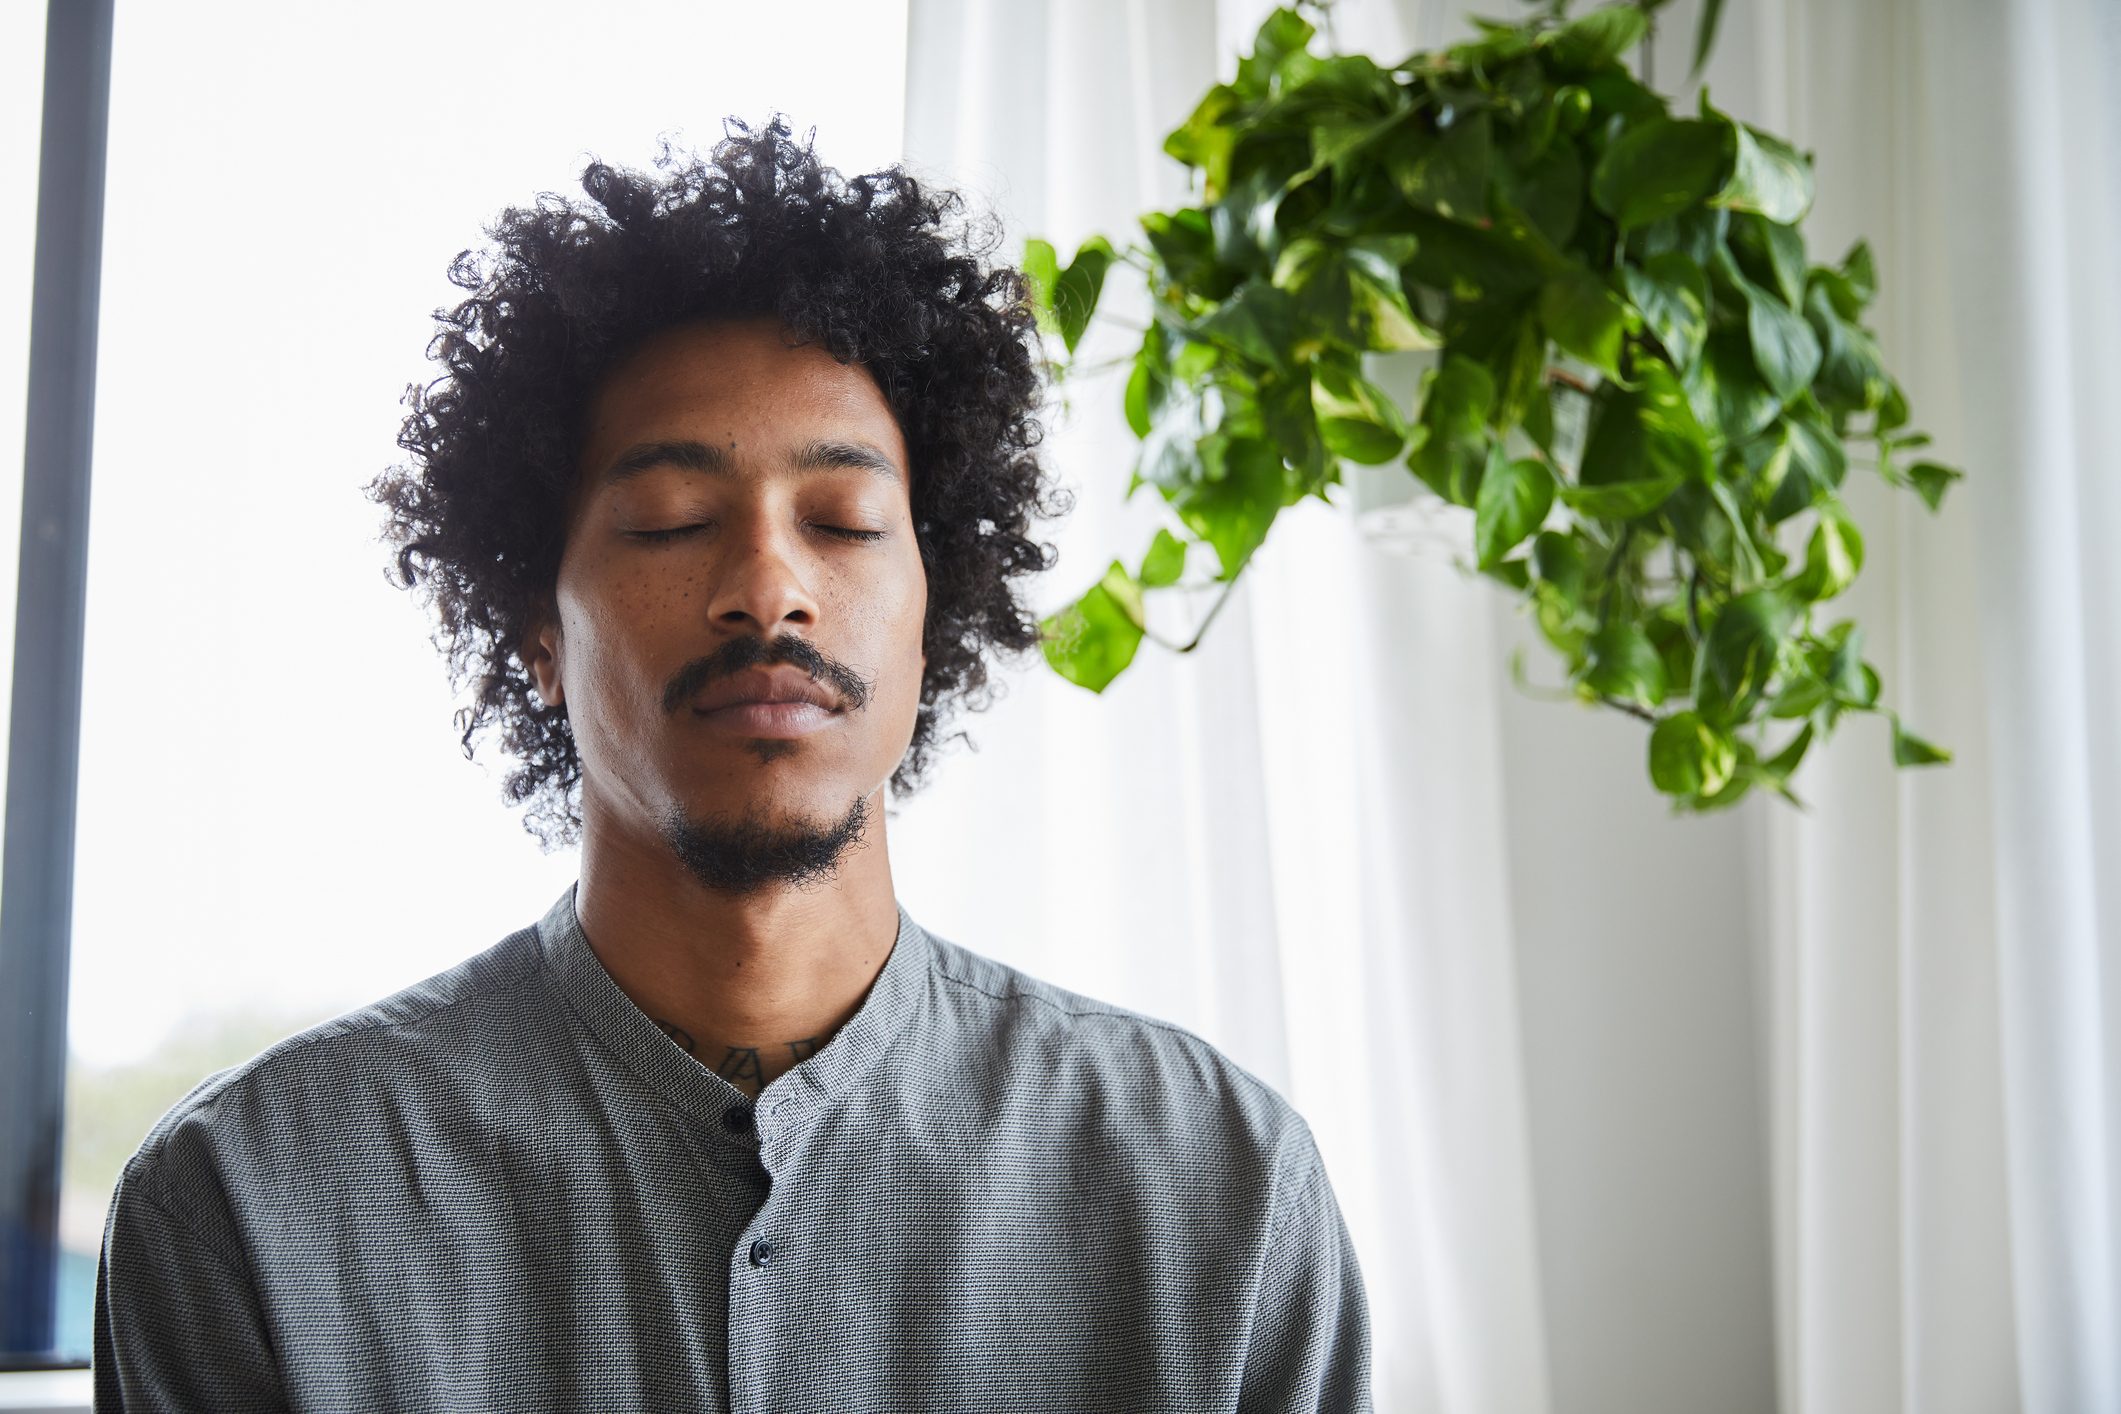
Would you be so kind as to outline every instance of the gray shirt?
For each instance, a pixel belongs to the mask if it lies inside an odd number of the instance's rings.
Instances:
[[[678,1046],[619,989],[583,938],[570,887],[540,921],[423,984],[288,1039],[201,1084],[157,1124],[126,1168],[108,1217],[96,1306],[95,1399],[99,1411],[829,1410],[1368,1411],[1369,1324],[1358,1262],[1308,1126],[1279,1095],[1187,1030],[1060,989],[924,931],[901,909],[894,948],[857,1012],[830,1040],[751,1099]]]

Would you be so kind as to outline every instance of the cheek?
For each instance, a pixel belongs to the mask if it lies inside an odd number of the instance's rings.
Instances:
[[[916,552],[912,557],[891,614],[892,636],[908,682],[908,692],[917,702],[924,670],[923,657],[927,592],[925,575]]]
[[[626,724],[657,708],[662,684],[645,679],[648,665],[658,660],[651,650],[682,593],[638,575],[598,580],[592,571],[577,578],[560,596],[563,631],[562,673],[572,712],[585,715],[600,735],[631,735]]]
[[[838,585],[831,599],[823,604],[823,642],[849,666],[871,681],[873,697],[869,714],[877,731],[910,731],[921,693],[926,584],[916,555],[909,566],[895,562],[886,573],[850,574]]]

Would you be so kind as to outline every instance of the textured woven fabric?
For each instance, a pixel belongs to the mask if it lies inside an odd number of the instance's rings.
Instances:
[[[751,1099],[678,1046],[621,992],[583,938],[570,887],[540,921],[426,983],[295,1036],[202,1083],[157,1124],[127,1167],[109,1214],[98,1287],[94,1383],[99,1411],[990,1411],[1353,1411],[1370,1409],[1368,1316],[1358,1262],[1307,1124],[1276,1093],[1188,1031],[1060,989],[926,932],[901,909],[894,949],[856,1014],[818,1050]]]

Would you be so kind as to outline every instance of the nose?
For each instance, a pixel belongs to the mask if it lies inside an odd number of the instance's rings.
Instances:
[[[802,558],[789,539],[801,533],[770,513],[760,512],[730,518],[721,537],[724,553],[717,557],[708,611],[715,626],[772,636],[787,624],[811,630],[816,626],[818,606],[804,578]]]

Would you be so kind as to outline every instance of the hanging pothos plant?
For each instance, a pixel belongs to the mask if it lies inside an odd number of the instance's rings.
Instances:
[[[1835,265],[1811,264],[1800,227],[1814,192],[1809,158],[1701,101],[1698,114],[1675,113],[1624,64],[1661,0],[1566,16],[1558,3],[1523,24],[1480,22],[1480,38],[1386,68],[1359,54],[1314,55],[1314,26],[1293,9],[1273,13],[1231,82],[1213,87],[1164,149],[1196,172],[1198,204],[1141,217],[1145,245],[1088,240],[1063,267],[1049,243],[1031,241],[1025,267],[1043,326],[1074,356],[1114,264],[1142,273],[1152,313],[1125,389],[1125,415],[1142,444],[1127,494],[1152,485],[1175,514],[1134,568],[1116,560],[1094,587],[1044,623],[1044,656],[1067,679],[1099,692],[1127,667],[1148,631],[1147,597],[1182,586],[1204,543],[1225,596],[1284,509],[1341,481],[1340,463],[1402,463],[1428,491],[1472,512],[1475,568],[1525,595],[1542,634],[1565,660],[1574,695],[1650,722],[1648,773],[1679,810],[1725,807],[1760,785],[1801,806],[1787,783],[1811,744],[1848,712],[1887,712],[1898,765],[1949,761],[1879,703],[1880,683],[1854,621],[1814,622],[1860,571],[1864,542],[1839,493],[1859,443],[1877,474],[1937,507],[1956,470],[1906,456],[1925,445],[1862,317],[1876,290],[1872,256],[1860,243]],[[1409,410],[1371,380],[1378,357],[1426,348],[1432,363]],[[1790,521],[1811,522],[1801,559],[1777,547]],[[1768,719],[1803,723],[1770,752]]]

